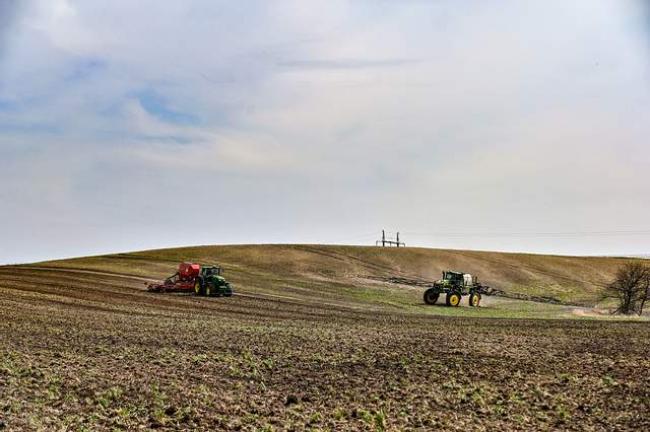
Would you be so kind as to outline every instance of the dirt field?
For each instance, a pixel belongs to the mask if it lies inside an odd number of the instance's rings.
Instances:
[[[650,327],[647,322],[615,322],[592,319],[494,319],[496,315],[510,316],[514,307],[497,305],[479,309],[455,308],[451,317],[446,307],[424,307],[418,304],[422,292],[401,287],[356,284],[358,269],[349,271],[347,282],[324,273],[300,278],[307,261],[296,260],[299,269],[282,270],[263,255],[240,262],[220,251],[239,295],[229,299],[145,293],[142,279],[165,274],[183,253],[190,260],[196,255],[186,252],[156,252],[137,259],[126,255],[45,264],[34,267],[0,267],[0,425],[7,430],[318,430],[644,430],[650,428]],[[547,314],[560,314],[561,306],[538,305]],[[537,306],[516,301],[525,313]],[[360,267],[379,266],[382,261],[368,260]],[[566,316],[578,316],[569,309]]]

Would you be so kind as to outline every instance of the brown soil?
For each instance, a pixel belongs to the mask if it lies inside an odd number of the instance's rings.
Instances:
[[[180,294],[154,294],[144,291],[143,279],[116,273],[21,267],[0,267],[0,423],[7,430],[384,430],[646,430],[650,428],[650,325],[640,322],[607,322],[591,320],[523,320],[433,316],[378,307],[366,309],[334,297],[328,302],[309,296],[258,294],[253,291],[230,298],[203,298]]]

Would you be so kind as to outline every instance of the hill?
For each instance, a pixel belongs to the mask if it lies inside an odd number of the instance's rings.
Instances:
[[[93,270],[156,278],[161,278],[173,272],[179,261],[216,262],[223,266],[229,278],[243,291],[328,300],[363,301],[377,300],[403,306],[420,303],[421,291],[381,283],[378,279],[395,276],[426,280],[437,280],[443,270],[454,269],[477,275],[483,283],[508,293],[552,297],[563,303],[592,306],[597,302],[602,289],[625,259],[608,257],[579,257],[416,248],[385,248],[353,246],[291,245],[243,245],[239,246],[206,246],[156,250],[40,263],[39,266]]]

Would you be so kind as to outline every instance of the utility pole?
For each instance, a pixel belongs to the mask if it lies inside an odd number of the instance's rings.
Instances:
[[[386,237],[386,233],[384,229],[382,229],[382,233],[381,240],[377,240],[375,243],[377,247],[381,244],[382,247],[392,246],[399,247],[406,247],[406,243],[400,242],[400,236],[398,231],[396,234],[396,238]]]

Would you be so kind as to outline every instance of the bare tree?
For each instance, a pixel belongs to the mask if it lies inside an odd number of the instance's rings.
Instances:
[[[603,298],[616,298],[620,304],[614,313],[628,314],[637,313],[641,314],[646,301],[650,299],[650,267],[639,262],[631,262],[624,265],[618,269],[615,279],[607,286],[603,294]]]

